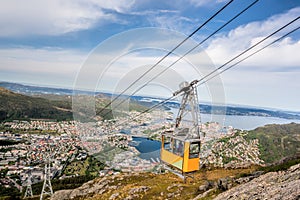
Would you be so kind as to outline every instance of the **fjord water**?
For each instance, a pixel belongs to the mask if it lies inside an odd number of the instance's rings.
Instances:
[[[269,124],[286,124],[294,122],[296,123],[300,123],[300,120],[278,118],[274,117],[251,116],[240,116],[232,115],[228,115],[223,118],[223,122],[219,122],[221,125],[226,126],[231,126],[234,128],[244,130],[252,130],[258,127],[260,127]],[[212,116],[208,114],[201,114],[201,122],[203,123],[212,121],[211,120]]]
[[[146,138],[138,137],[133,137],[133,141],[135,141],[137,145],[135,146],[136,148],[140,153],[139,157],[143,159],[150,160],[151,158],[155,159],[156,162],[158,157],[159,159],[160,155],[160,151],[161,143],[160,141],[151,140]]]
[[[252,130],[258,127],[260,127],[269,124],[286,124],[294,122],[296,123],[300,123],[300,120],[294,120],[279,118],[272,117],[250,116],[245,116],[227,115],[220,123],[224,126],[231,126],[237,129],[246,130]],[[151,160],[152,157],[155,161],[160,157],[160,146],[161,142],[157,141],[150,140],[146,138],[137,137],[133,137],[133,141],[137,142],[135,146],[140,153],[140,157],[144,159]],[[215,118],[208,114],[201,114],[201,123],[210,122]]]

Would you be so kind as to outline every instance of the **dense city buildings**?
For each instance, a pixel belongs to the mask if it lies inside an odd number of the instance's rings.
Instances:
[[[8,187],[14,187],[21,189],[30,175],[33,184],[42,181],[44,174],[44,166],[46,162],[50,161],[51,165],[51,176],[64,178],[81,175],[78,173],[64,173],[67,169],[78,166],[78,161],[83,161],[92,155],[100,162],[106,166],[104,170],[100,170],[95,174],[102,175],[112,170],[127,172],[151,171],[159,164],[159,160],[153,158],[146,160],[139,157],[140,152],[132,144],[132,137],[144,137],[156,140],[160,140],[160,135],[166,130],[172,130],[173,126],[171,119],[173,114],[169,112],[155,111],[151,113],[147,113],[139,118],[128,121],[128,118],[118,117],[113,120],[106,120],[93,123],[83,123],[72,121],[62,121],[58,122],[41,120],[25,121],[21,121],[15,120],[11,122],[6,122],[2,124],[3,131],[0,134],[0,141],[7,142],[7,144],[0,146],[0,169],[3,175],[0,180],[2,184]],[[235,131],[232,127],[223,127],[217,123],[207,123],[201,125],[200,129],[206,136],[202,143],[207,143],[216,139],[233,135]],[[219,158],[212,157],[208,152],[204,151],[202,154],[208,162],[217,166],[222,165]],[[133,111],[128,113],[129,117],[132,118],[140,113]],[[258,145],[254,143],[252,145],[254,149]],[[218,147],[222,144],[214,144],[214,147]],[[223,152],[228,154],[233,152]]]

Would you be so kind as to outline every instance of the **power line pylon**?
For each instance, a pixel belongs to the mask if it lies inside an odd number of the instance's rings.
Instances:
[[[51,147],[49,143],[50,136],[49,135],[47,140],[48,144],[48,151],[46,152],[45,161],[44,181],[43,186],[40,197],[40,200],[43,200],[44,196],[51,196],[53,195],[53,191],[51,181],[51,158],[52,154]]]
[[[51,183],[51,167],[50,162],[49,162],[45,164],[44,181],[42,191],[40,196],[40,200],[43,200],[44,195],[47,196],[51,196],[53,195],[53,191]]]
[[[31,178],[32,178],[31,173],[27,179],[26,184],[26,189],[25,193],[24,198],[31,197],[33,197],[32,186],[31,188],[32,183]]]

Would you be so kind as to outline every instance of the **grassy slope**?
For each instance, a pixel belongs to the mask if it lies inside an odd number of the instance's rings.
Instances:
[[[70,96],[56,95],[46,95],[28,96],[20,94],[15,93],[8,90],[0,87],[0,121],[6,120],[23,119],[28,119],[32,118],[37,119],[52,119],[61,121],[62,120],[70,120],[73,118],[72,109],[72,99]],[[103,107],[109,103],[109,97],[102,96],[100,97],[96,97],[96,112],[99,112]],[[136,102],[131,102],[129,108],[131,110],[143,111],[147,108],[140,105]],[[98,114],[106,119],[112,118],[112,114],[109,108]],[[84,113],[85,106],[86,102],[83,100],[82,108]]]
[[[263,127],[260,127],[254,130],[249,132],[245,137],[247,139],[255,139],[255,138],[259,139],[259,146],[261,155],[261,159],[262,159],[267,163],[271,163],[278,162],[283,159],[290,157],[295,157],[300,156],[300,124],[290,123],[292,124],[278,125],[267,125]]]
[[[110,186],[118,186],[118,190],[110,190],[100,195],[96,195],[91,199],[96,200],[102,200],[109,199],[111,195],[115,193],[119,193],[117,200],[118,199],[122,199],[126,197],[130,193],[130,189],[139,187],[140,186],[146,186],[150,188],[146,193],[141,193],[140,197],[135,199],[154,200],[161,199],[176,199],[180,200],[187,199],[192,199],[198,195],[199,193],[198,189],[199,185],[203,184],[205,180],[214,181],[225,177],[234,176],[237,174],[254,172],[255,168],[249,169],[240,169],[224,170],[218,169],[210,171],[200,171],[194,174],[194,182],[189,179],[187,183],[184,183],[182,179],[175,175],[171,173],[162,174],[144,173],[136,174],[125,177],[121,181],[117,178],[110,182]],[[177,196],[167,197],[171,194],[180,194]],[[179,185],[179,187],[183,187],[181,191],[177,186],[171,187],[175,185]],[[217,193],[211,195],[213,196],[217,194]]]
[[[52,102],[46,99],[40,98],[36,98],[19,94],[17,94],[3,88],[0,88],[0,120],[24,119],[35,118],[42,118],[62,120],[67,120],[72,118],[72,113],[68,111],[57,109],[59,105]]]

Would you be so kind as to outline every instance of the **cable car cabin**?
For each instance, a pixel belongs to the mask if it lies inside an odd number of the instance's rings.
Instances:
[[[184,82],[180,84],[180,90],[173,93],[174,97],[175,95],[182,94],[181,104],[177,115],[175,124],[174,131],[167,131],[162,134],[161,143],[161,160],[166,163],[180,170],[182,174],[199,170],[200,152],[200,135],[199,122],[200,114],[199,105],[196,86],[195,85],[195,80],[189,84],[188,82]]]
[[[191,172],[199,170],[200,152],[200,138],[198,139],[184,139],[187,137],[178,135],[179,136],[173,136],[172,133],[174,132],[166,132],[162,134],[161,143],[161,160],[166,163],[178,169],[183,173]]]

